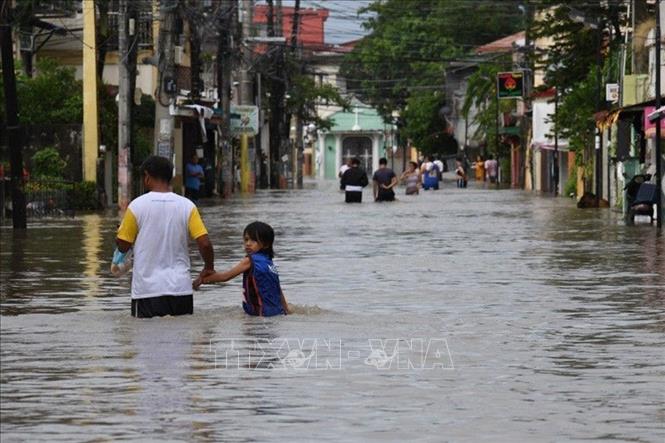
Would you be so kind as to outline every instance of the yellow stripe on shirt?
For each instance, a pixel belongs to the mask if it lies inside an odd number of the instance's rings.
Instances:
[[[208,234],[208,232],[204,225],[196,206],[191,211],[189,219],[188,224],[189,233],[192,239],[196,239],[204,235]]]
[[[131,210],[127,209],[117,233],[117,238],[133,244],[135,241],[138,234],[138,225],[135,217]]]

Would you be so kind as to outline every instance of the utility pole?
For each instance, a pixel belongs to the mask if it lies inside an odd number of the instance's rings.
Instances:
[[[284,124],[284,102],[286,90],[286,80],[284,76],[284,47],[280,45],[274,53],[274,57],[275,73],[270,80],[270,188],[277,189],[284,187],[284,176],[282,173],[282,156],[284,155],[282,135]],[[277,0],[276,7],[277,11],[276,15],[273,5],[273,0],[268,0],[268,37],[273,37],[282,36],[282,4],[281,0]]]
[[[303,185],[303,168],[304,158],[303,135],[302,126],[303,122],[301,120],[302,108],[297,110],[295,118],[295,123],[296,167],[296,180],[297,188],[302,189]],[[295,0],[293,23],[291,38],[291,49],[292,55],[296,58],[296,62],[302,71],[302,66],[299,59],[298,41],[300,20],[300,0]]]
[[[518,181],[518,185],[520,189],[526,189],[527,152],[529,148],[528,142],[532,124],[532,98],[531,98],[533,79],[533,67],[532,46],[535,46],[532,36],[532,27],[535,8],[531,6],[529,2],[525,2],[524,6],[525,22],[525,42],[524,55],[525,61],[524,81],[525,93],[523,98],[524,108],[524,112],[522,117],[521,140],[521,148]],[[555,167],[558,171],[558,154],[555,154]]]
[[[553,173],[554,177],[554,194],[555,198],[558,194],[559,182],[559,177],[560,173],[559,168],[559,152],[558,145],[559,147],[558,138],[559,133],[558,124],[558,116],[559,94],[558,87],[555,87],[555,110],[554,133],[554,169]]]
[[[662,162],[661,139],[661,116],[656,120],[655,137],[656,171],[655,177],[657,186],[656,208],[657,212],[657,225],[658,229],[662,229],[662,220],[663,216],[662,205],[662,195],[663,191],[662,180]],[[655,41],[655,110],[660,109],[662,105],[661,98],[661,49],[660,6],[661,0],[656,0],[655,5],[656,8]]]
[[[133,165],[132,158],[132,113],[136,67],[136,50],[137,36],[135,31],[136,23],[136,12],[134,4],[128,0],[120,0],[119,5],[118,28],[118,46],[120,58],[119,67],[118,118],[118,206],[121,212],[125,211],[132,197],[132,169]]]
[[[31,79],[33,75],[33,61],[34,39],[33,28],[31,24],[24,24],[20,26],[19,31],[21,36],[29,35],[31,44],[29,48],[21,48],[20,52],[23,69],[24,74]],[[34,13],[32,4],[27,4],[26,7],[29,8],[29,13],[31,17]]]
[[[22,151],[19,122],[13,54],[12,31],[8,1],[3,1],[1,7],[2,20],[0,24],[0,45],[2,62],[7,136],[8,145],[10,152],[12,207],[13,229],[26,229],[27,225],[26,214],[26,206],[22,173],[23,169]]]
[[[594,163],[595,165],[595,174],[596,179],[595,184],[596,206],[598,206],[601,198],[602,188],[602,159],[603,141],[602,139],[603,135],[601,127],[597,121],[596,124],[595,157]],[[597,29],[598,48],[597,49],[597,95],[596,112],[600,113],[602,106],[602,44],[603,26],[599,25]]]
[[[240,105],[253,105],[253,87],[249,72],[250,62],[252,55],[251,50],[247,42],[251,34],[251,30],[253,6],[253,0],[242,0],[243,10],[241,13],[243,54],[240,75]],[[249,134],[243,132],[241,135],[240,167],[241,171],[241,190],[243,193],[254,192],[255,181],[254,176],[253,166],[255,162],[255,152],[253,141],[250,146]]]
[[[286,166],[288,162],[283,160],[289,158],[288,151],[290,126],[289,128],[290,118],[286,112],[286,98],[289,88],[288,67],[286,61],[287,52],[286,47],[282,47],[278,54],[277,66],[279,66],[277,72],[281,72],[282,78],[277,80],[278,85],[276,93],[277,107],[276,117],[278,120],[278,161],[276,170],[278,175],[278,188],[284,189],[288,186]],[[276,0],[277,11],[276,15],[277,19],[275,24],[277,36],[284,36],[283,27],[283,15],[282,0]]]
[[[99,139],[98,110],[98,100],[97,93],[98,89],[97,62],[95,20],[96,13],[95,0],[83,1],[83,38],[82,42],[83,60],[83,177],[85,181],[97,182],[97,163]]]
[[[217,56],[217,75],[218,95],[223,113],[222,117],[221,134],[219,142],[219,149],[221,160],[220,165],[221,177],[220,192],[223,198],[229,198],[233,191],[233,169],[231,145],[230,124],[230,98],[232,67],[231,26],[234,21],[235,13],[236,9],[234,0],[222,0],[223,10],[219,25],[220,40],[219,40]]]
[[[170,105],[174,103],[177,90],[175,68],[175,13],[178,5],[176,0],[161,0],[159,16],[160,21],[157,65],[158,77],[155,111],[155,122],[156,126],[154,153],[174,161],[174,142],[173,137],[174,119],[169,110]]]

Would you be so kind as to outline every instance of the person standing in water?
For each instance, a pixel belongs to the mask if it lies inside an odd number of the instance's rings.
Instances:
[[[476,161],[473,165],[473,167],[475,170],[475,180],[479,182],[481,181],[485,181],[485,167],[484,165],[485,163],[480,155],[478,155]]]
[[[193,284],[194,289],[198,289],[202,283],[226,282],[243,273],[243,290],[244,300],[242,304],[244,310],[247,314],[255,316],[266,316],[285,315],[291,312],[283,294],[277,270],[272,260],[274,256],[273,246],[275,234],[273,228],[265,223],[257,221],[246,226],[243,233],[244,248],[247,255],[235,266],[227,271],[217,272],[198,279]]]
[[[427,156],[427,161],[422,164],[421,169],[423,179],[423,189],[426,190],[432,189],[437,190],[439,189],[439,170],[437,165],[433,161],[433,156]]]
[[[400,179],[405,182],[406,186],[406,195],[417,195],[419,192],[419,187],[421,183],[420,178],[420,173],[418,170],[418,166],[416,162],[410,161],[408,169],[403,173]]]
[[[388,201],[395,201],[395,194],[393,188],[397,185],[398,181],[396,176],[393,170],[387,167],[387,159],[382,157],[379,161],[379,169],[373,174],[373,191],[375,202]]]
[[[460,188],[466,188],[467,186],[467,177],[465,169],[463,165],[463,160],[458,158],[457,160],[456,158],[456,168],[455,173],[457,177],[457,187]]]
[[[340,167],[339,171],[338,176],[340,179],[340,190],[344,191],[344,187],[341,183],[341,179],[343,175],[346,171],[352,167],[352,159],[350,158]]]
[[[491,154],[487,160],[486,160],[484,165],[488,181],[491,183],[498,183],[498,163]]]
[[[185,170],[186,177],[185,180],[185,196],[197,205],[200,196],[201,180],[204,179],[204,171],[202,167],[199,163],[198,154],[192,153],[190,162],[187,163]]]
[[[131,287],[131,312],[133,317],[146,318],[155,316],[193,314],[192,282],[190,274],[189,239],[195,240],[204,263],[204,267],[199,276],[201,278],[214,273],[214,251],[207,232],[195,204],[187,199],[170,191],[173,168],[172,163],[166,158],[154,155],[147,158],[141,167],[144,186],[149,192],[133,200],[125,213],[117,233],[116,243],[118,252],[125,255],[133,247],[134,260]]]
[[[362,203],[362,189],[368,185],[368,180],[366,172],[360,167],[360,160],[354,157],[351,161],[351,168],[345,171],[341,179],[341,185],[345,191],[345,199],[346,203]]]

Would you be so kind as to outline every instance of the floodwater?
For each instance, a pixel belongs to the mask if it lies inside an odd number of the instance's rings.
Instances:
[[[664,442],[665,432],[665,238],[648,225],[626,226],[609,210],[576,210],[572,201],[508,190],[456,189],[447,182],[442,190],[386,204],[371,203],[367,191],[363,205],[345,205],[333,182],[317,182],[302,191],[262,191],[252,198],[238,197],[223,205],[203,204],[201,212],[215,246],[217,269],[228,268],[242,257],[242,227],[257,219],[270,223],[278,233],[275,248],[285,295],[297,312],[292,316],[265,319],[248,317],[242,313],[240,281],[205,288],[196,294],[193,316],[140,320],[129,317],[129,277],[112,278],[109,269],[117,218],[112,214],[33,222],[24,237],[3,226],[1,249],[1,441],[329,441],[619,441]],[[201,262],[192,248],[196,269]]]

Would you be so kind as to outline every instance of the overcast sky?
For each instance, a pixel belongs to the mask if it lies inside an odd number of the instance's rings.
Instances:
[[[301,0],[301,7],[318,9],[323,8],[328,9],[330,13],[325,25],[325,43],[336,44],[358,39],[365,35],[365,33],[361,26],[362,18],[357,17],[357,10],[370,4],[373,0]],[[294,0],[283,0],[283,6],[294,6]],[[258,3],[265,3],[263,0]]]

